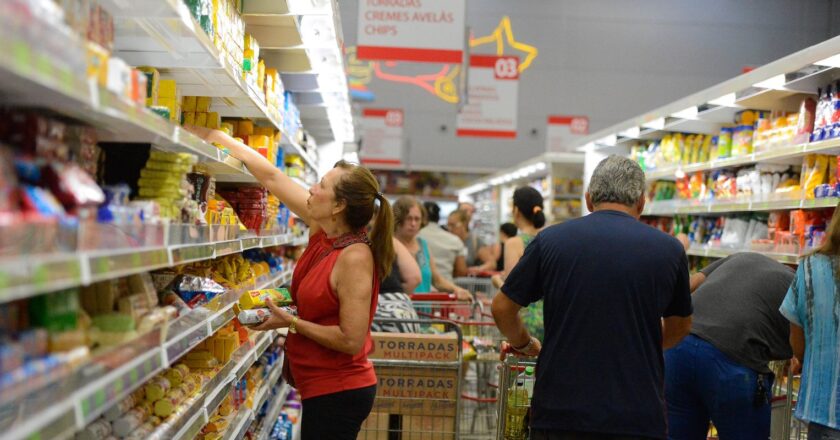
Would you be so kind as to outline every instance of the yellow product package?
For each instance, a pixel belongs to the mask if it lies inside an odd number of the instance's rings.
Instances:
[[[210,108],[211,102],[211,98],[209,97],[198,97],[197,96],[195,112],[208,112]]]
[[[255,308],[267,307],[265,301],[270,298],[275,305],[280,306],[288,306],[293,304],[290,292],[285,288],[275,288],[273,289],[252,290],[241,294],[239,301],[239,307],[244,310]]]
[[[185,96],[182,100],[182,110],[185,112],[196,112],[197,98],[194,96]]]

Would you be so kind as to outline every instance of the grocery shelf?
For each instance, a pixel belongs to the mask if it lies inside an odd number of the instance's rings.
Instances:
[[[617,146],[629,148],[638,139],[654,139],[662,136],[666,130],[687,131],[698,128],[712,128],[714,124],[731,123],[734,113],[743,109],[797,111],[803,97],[815,95],[818,87],[831,83],[840,77],[840,69],[834,68],[834,58],[840,51],[840,37],[835,37],[779,59],[746,73],[599,131],[578,141],[574,147],[579,151],[591,151],[599,149],[612,149]],[[639,133],[631,138],[622,134]]]
[[[233,355],[232,359],[203,387],[199,393],[179,409],[179,413],[174,414],[151,435],[156,438],[169,438],[176,440],[194,438],[204,425],[209,422],[210,415],[215,413],[234,383],[238,382],[251,365],[262,355],[276,335],[272,332],[263,332],[257,337],[257,341],[251,344],[241,346]],[[186,423],[180,423],[182,419]]]
[[[12,439],[34,438],[58,438],[81,429],[155,375],[174,364],[179,358],[233,319],[233,304],[238,301],[241,291],[230,291],[221,297],[202,307],[197,308],[169,323],[166,329],[157,329],[109,352],[94,356],[74,371],[42,383],[24,385],[23,389],[9,391],[0,402],[0,408],[6,414],[37,414],[37,417],[27,417],[23,423],[16,425],[14,421],[7,421],[10,431],[7,438]],[[261,333],[252,347],[246,346],[242,358],[226,372],[233,377],[240,377],[248,367],[259,357],[278,334],[274,332]]]
[[[80,61],[84,60],[84,47],[78,37],[43,24],[43,38],[57,40],[51,42],[26,40],[27,33],[0,33],[0,39],[5,47],[12,47],[14,56],[0,57],[0,90],[4,95],[4,102],[17,105],[45,107],[98,128],[100,132],[100,141],[111,141],[149,143],[163,150],[193,153],[214,173],[218,181],[229,181],[229,175],[248,182],[257,181],[245,169],[242,164],[225,153],[143,107],[125,101],[94,82],[87,81],[83,70],[67,66],[55,60],[51,54],[45,52],[44,47],[59,45],[68,53]],[[0,27],[12,28],[23,19],[10,14],[0,18]]]
[[[569,194],[559,193],[554,195],[554,199],[557,200],[579,200],[584,196],[581,194]]]
[[[280,414],[288,396],[291,391],[291,387],[286,383],[284,383],[281,389],[278,393],[276,399],[267,410],[263,425],[255,437],[258,440],[263,440],[268,439],[274,425],[274,421],[276,421]]]
[[[213,101],[211,109],[226,117],[245,117],[267,120],[280,129],[279,115],[271,113],[258,91],[244,80],[240,71],[235,68],[235,63],[220,53],[211,39],[190,14],[186,4],[178,0],[149,0],[141,2],[132,2],[120,0],[108,0],[105,5],[116,19],[114,54],[134,66],[154,66],[160,70],[162,77],[175,79],[182,94],[189,96],[207,96],[221,98]]]
[[[792,254],[760,251],[747,249],[726,248],[692,245],[687,251],[687,255],[715,258],[725,258],[735,253],[750,252],[759,253],[784,264],[797,264],[801,256],[797,254]]]
[[[794,165],[801,164],[801,158],[807,154],[840,154],[840,138],[810,143],[789,145],[757,152],[744,156],[713,160],[709,162],[680,166],[672,166],[656,169],[645,173],[647,180],[666,179],[674,179],[677,174],[700,172],[731,167],[743,166],[758,163],[769,163]]]
[[[290,147],[290,153],[300,155],[306,163],[313,169],[317,171],[319,167],[313,157],[308,153],[295,141],[289,137],[285,131],[283,131],[281,144],[285,146]]]
[[[716,200],[703,202],[695,200],[670,200],[649,202],[642,215],[651,216],[669,216],[685,214],[712,214],[742,212],[753,212],[802,209],[819,209],[836,207],[840,202],[840,198],[834,197],[811,199],[788,198],[771,200],[762,198],[750,199]]]
[[[245,435],[248,427],[249,427],[255,416],[254,412],[250,409],[242,405],[231,423],[231,425],[222,438],[225,440],[241,440]]]
[[[25,255],[0,260],[0,303],[6,302],[56,290],[129,275],[186,263],[216,258],[254,248],[264,248],[282,245],[290,245],[297,242],[291,234],[281,234],[262,237],[249,237],[223,241],[178,245],[115,249],[108,249],[70,253],[61,253],[49,255]]]

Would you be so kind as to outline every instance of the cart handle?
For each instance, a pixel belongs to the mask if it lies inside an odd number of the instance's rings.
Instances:
[[[419,294],[411,294],[409,298],[413,301],[456,301],[457,299],[455,294],[447,293],[423,293]]]

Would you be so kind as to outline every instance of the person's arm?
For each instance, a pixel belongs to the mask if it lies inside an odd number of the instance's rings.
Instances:
[[[453,277],[462,277],[468,275],[468,268],[466,263],[466,259],[464,255],[459,254],[455,259],[453,269]]]
[[[524,243],[520,237],[511,237],[504,243],[505,249],[504,267],[502,274],[491,277],[491,282],[495,288],[500,289],[504,283],[505,280],[524,254]]]
[[[474,271],[480,272],[485,271],[491,271],[495,269],[497,260],[494,256],[493,249],[489,246],[481,246],[477,251],[477,258],[483,263],[470,269]]]
[[[322,325],[300,319],[295,324],[297,333],[327,348],[343,353],[353,355],[358,354],[363,348],[368,328],[371,308],[374,262],[370,249],[365,244],[354,244],[344,249],[338,259],[331,275],[331,283],[334,279],[336,293],[339,301],[339,324],[330,326]],[[267,300],[267,302],[272,314],[266,321],[254,327],[257,331],[288,327],[295,317]]]
[[[541,350],[541,346],[538,340],[529,334],[522,321],[519,312],[523,307],[513,301],[504,293],[499,292],[493,297],[491,309],[494,320],[501,333],[507,338],[509,346],[527,356],[537,356]],[[505,347],[503,345],[502,356],[504,356]]]
[[[686,336],[689,334],[691,326],[693,309],[691,296],[690,281],[687,257],[682,248],[675,256],[679,260],[677,268],[674,290],[670,303],[663,313],[663,318],[661,322],[662,330],[662,347],[666,350],[675,346]]]
[[[790,342],[794,357],[798,360],[800,364],[804,362],[804,358],[806,347],[806,342],[803,328],[796,324],[792,323],[790,325]]]
[[[528,249],[527,254],[522,254],[523,244],[519,238],[519,254],[515,251],[508,255],[511,250],[508,246],[515,238],[510,238],[505,246],[506,273],[510,273],[501,290],[493,298],[491,309],[496,325],[512,347],[521,353],[528,356],[537,356],[541,349],[540,343],[528,333],[519,315],[519,311],[522,307],[537,301],[543,297],[542,282],[542,277],[540,273],[540,252],[538,238]],[[504,359],[506,345],[503,343],[501,355]],[[508,267],[510,262],[514,267]],[[518,262],[514,262],[514,257]]]
[[[683,338],[689,334],[691,326],[691,316],[684,317],[676,316],[670,316],[663,319],[662,324],[662,343],[663,349],[668,349],[677,345]]]
[[[442,276],[438,271],[435,264],[433,255],[429,254],[429,262],[432,274],[432,283],[435,288],[442,292],[453,293],[455,294],[458,300],[473,300],[472,296],[468,290],[457,286],[452,282]]]
[[[308,225],[313,231],[318,227],[309,221],[307,207],[308,191],[296,183],[278,168],[255,150],[231,137],[222,131],[194,126],[183,126],[189,131],[209,142],[219,144],[228,149],[231,155],[243,163],[259,182]]]
[[[693,294],[696,290],[698,288],[705,282],[706,275],[701,272],[697,272],[691,276],[690,281],[690,292]]]
[[[404,292],[409,294],[413,292],[417,286],[421,283],[422,277],[419,266],[414,258],[403,244],[397,238],[392,238],[401,280],[401,285]]]

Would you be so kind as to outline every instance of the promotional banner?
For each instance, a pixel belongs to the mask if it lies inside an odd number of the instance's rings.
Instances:
[[[519,65],[519,57],[509,56],[472,55],[470,59],[468,75],[468,102],[459,113],[457,119],[457,137],[515,138],[517,126]]]
[[[357,57],[361,60],[404,61],[446,63],[462,63],[465,40],[465,0],[360,0],[359,7],[357,38]]]
[[[576,141],[580,138],[589,134],[589,118],[585,116],[553,115],[548,117],[548,123],[546,133],[547,151],[552,152],[564,152],[573,151]]]
[[[400,109],[381,109],[367,108],[362,111],[362,142],[360,150],[360,159],[363,164],[373,164],[396,165],[402,165],[404,112]]]

